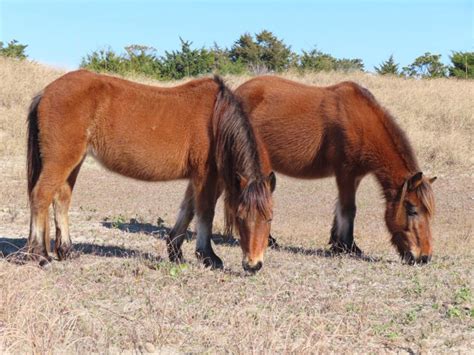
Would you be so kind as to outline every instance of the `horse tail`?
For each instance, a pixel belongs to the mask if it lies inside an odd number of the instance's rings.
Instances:
[[[42,163],[40,151],[39,140],[38,113],[38,108],[43,94],[41,93],[34,97],[30,106],[27,118],[28,129],[27,136],[27,168],[28,190],[28,195],[31,199],[31,193],[39,178],[42,168]]]

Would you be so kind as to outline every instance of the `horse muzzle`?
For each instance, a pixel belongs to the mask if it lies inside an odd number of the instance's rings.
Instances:
[[[260,270],[263,266],[263,262],[262,261],[258,261],[254,263],[250,262],[247,260],[243,260],[242,263],[243,269],[248,272],[254,274]]]
[[[423,255],[416,257],[410,252],[408,252],[404,255],[403,260],[403,261],[410,265],[421,264],[426,264],[431,261],[432,256],[430,255]]]

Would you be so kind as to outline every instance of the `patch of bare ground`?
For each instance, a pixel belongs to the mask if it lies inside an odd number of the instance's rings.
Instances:
[[[474,346],[473,270],[474,266],[473,216],[474,210],[472,143],[473,131],[472,82],[448,80],[419,81],[359,75],[322,74],[293,79],[321,85],[349,79],[357,81],[370,89],[394,114],[411,139],[426,173],[440,177],[434,186],[437,202],[437,212],[433,225],[435,256],[430,265],[413,267],[401,264],[389,241],[383,219],[384,206],[378,186],[372,178],[364,179],[357,198],[356,239],[368,258],[328,257],[326,252],[336,192],[334,179],[306,181],[278,176],[272,230],[282,248],[267,251],[264,269],[253,277],[242,272],[240,248],[236,240],[215,236],[215,250],[224,259],[225,271],[211,271],[203,268],[194,258],[193,225],[183,249],[188,262],[181,266],[168,263],[164,238],[173,222],[187,182],[145,183],[124,178],[106,171],[92,160],[87,160],[78,178],[70,214],[72,237],[76,247],[74,259],[64,262],[54,262],[46,269],[18,263],[28,232],[28,211],[24,167],[25,117],[30,98],[45,85],[62,73],[35,64],[0,60],[0,353],[162,352],[308,353],[327,352],[357,353],[470,352]],[[223,229],[222,208],[219,204],[214,226],[216,235]],[[236,86],[246,78],[232,78],[227,80]]]

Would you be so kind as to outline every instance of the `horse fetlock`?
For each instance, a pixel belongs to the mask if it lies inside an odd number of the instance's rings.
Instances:
[[[28,245],[27,249],[28,255],[31,260],[39,260],[42,258],[46,258],[48,257],[48,253],[44,245],[42,245],[38,243],[30,242]]]

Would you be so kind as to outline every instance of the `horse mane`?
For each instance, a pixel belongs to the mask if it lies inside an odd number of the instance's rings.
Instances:
[[[409,172],[413,174],[420,171],[412,146],[405,133],[396,122],[395,118],[391,115],[389,111],[382,106],[378,102],[370,91],[356,83],[355,86],[359,92],[367,101],[371,107],[379,113],[380,120],[392,142]],[[425,180],[424,179],[415,190],[417,196],[425,208],[429,217],[433,216],[435,211],[435,201],[433,191],[430,183]]]
[[[403,131],[389,111],[380,104],[369,90],[355,83],[351,83],[354,89],[364,98],[371,108],[376,111],[381,123],[391,139],[391,142],[395,148],[407,169],[409,171],[414,173],[419,171],[418,163],[411,144],[408,139],[405,132]]]
[[[252,213],[258,213],[265,218],[269,218],[271,214],[271,195],[267,189],[265,177],[262,172],[257,140],[253,129],[240,101],[226,85],[218,75],[213,78],[219,86],[219,91],[214,110],[216,143],[215,150],[218,172],[224,184],[225,194],[225,230],[227,234],[231,234],[237,216],[244,217],[252,217]],[[244,188],[240,187],[243,179],[247,182]]]
[[[418,198],[421,202],[427,211],[428,217],[432,217],[434,215],[435,209],[435,201],[433,191],[430,183],[424,180],[416,189],[416,194]]]

